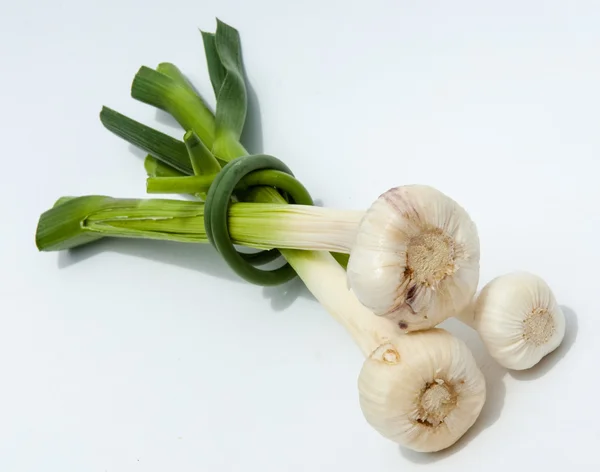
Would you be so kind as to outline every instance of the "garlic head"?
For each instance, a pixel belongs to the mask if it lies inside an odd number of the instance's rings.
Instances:
[[[484,378],[466,344],[443,329],[435,328],[430,330],[416,332],[398,336],[393,340],[381,346],[364,362],[358,381],[361,408],[367,422],[383,436],[405,447],[420,452],[435,452],[451,446],[474,424],[486,400],[486,386]]]
[[[391,318],[406,332],[430,328],[463,310],[471,301],[476,292],[479,276],[480,243],[476,227],[465,210],[453,200],[438,190],[424,185],[406,185],[389,190],[378,198],[365,214],[360,224],[348,263],[348,283],[360,302],[377,315]]]
[[[500,364],[508,369],[521,370],[530,368],[538,363],[541,359],[559,346],[565,335],[565,319],[564,314],[558,305],[554,295],[547,283],[538,276],[525,272],[514,272],[497,277],[485,285],[477,297],[474,305],[471,325],[476,329],[492,357]]]

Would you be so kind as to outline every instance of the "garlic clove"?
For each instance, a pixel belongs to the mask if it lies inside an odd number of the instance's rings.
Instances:
[[[547,283],[537,275],[525,272],[514,272],[497,277],[484,286],[474,303],[471,325],[476,329],[492,357],[500,364],[508,369],[521,370],[533,367],[545,356],[556,349],[564,338],[566,325],[564,315]]]
[[[348,263],[348,282],[359,301],[377,315],[391,318],[406,332],[430,328],[463,310],[475,294],[479,278],[480,243],[476,227],[465,210],[453,200],[434,188],[422,185],[409,185],[391,189],[378,198],[365,214],[360,224]]]
[[[484,377],[465,343],[444,330],[435,328],[399,336],[378,348],[364,363],[358,381],[360,404],[366,421],[383,436],[405,447],[420,452],[435,452],[451,446],[474,424],[486,400],[486,386]]]

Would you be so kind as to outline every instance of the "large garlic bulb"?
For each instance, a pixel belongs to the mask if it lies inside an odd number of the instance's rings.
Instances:
[[[363,217],[350,256],[348,266],[348,277],[349,285],[361,303],[378,315],[390,318],[405,332],[430,328],[463,310],[470,302],[476,291],[479,278],[479,264],[480,254],[478,233],[475,225],[465,210],[453,200],[434,188],[422,185],[407,185],[389,190],[376,200]]]
[[[497,277],[485,285],[477,297],[472,309],[471,318],[466,321],[477,331],[492,357],[504,367],[517,370],[527,369],[535,365],[545,356],[559,346],[565,336],[565,317],[547,283],[538,276],[525,272],[515,272]]]
[[[401,335],[376,349],[365,361],[359,377],[360,404],[364,415],[369,424],[385,437],[415,451],[424,452],[435,452],[451,446],[473,425],[480,413],[486,398],[486,386],[484,377],[476,364],[471,352],[463,342],[444,330],[435,328],[430,330]]]

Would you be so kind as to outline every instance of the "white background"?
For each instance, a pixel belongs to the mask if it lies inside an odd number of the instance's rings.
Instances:
[[[0,359],[0,468],[3,472],[56,471],[116,472],[147,471],[321,471],[476,470],[498,471],[571,467],[598,471],[600,433],[598,360],[600,355],[598,301],[600,166],[600,3],[592,1],[365,1],[189,0],[163,0],[42,1],[3,2],[0,12],[2,188]],[[545,277],[567,314],[567,335],[561,348],[531,372],[510,373],[498,367],[481,348],[476,334],[454,322],[444,324],[470,344],[488,380],[489,398],[476,425],[451,449],[431,455],[408,452],[379,436],[364,421],[358,404],[356,381],[363,359],[347,334],[299,284],[267,290],[237,280],[209,247],[148,242],[108,241],[71,253],[38,253],[33,240],[38,216],[62,195],[100,194],[142,198],[146,187],[141,154],[102,128],[97,115],[104,104],[181,138],[181,131],[164,115],[128,97],[131,80],[139,67],[169,61],[178,65],[213,103],[199,29],[214,30],[216,16],[236,27],[241,32],[247,73],[253,90],[250,150],[268,152],[285,160],[314,195],[330,207],[364,209],[385,189],[410,182],[434,185],[464,205],[479,226],[482,247],[481,284],[502,273],[522,268]]]

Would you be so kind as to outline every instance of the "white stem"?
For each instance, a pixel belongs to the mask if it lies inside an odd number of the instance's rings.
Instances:
[[[239,244],[264,249],[274,248],[325,251],[349,254],[355,239],[359,224],[365,213],[364,211],[342,210],[303,205],[270,204],[252,203],[237,203],[231,206],[229,214],[229,230],[233,240]]]
[[[398,328],[396,324],[388,319],[376,316],[361,304],[347,286],[346,273],[330,254],[326,252],[286,250],[282,250],[282,254],[294,268],[307,287],[315,297],[335,319],[347,329],[365,356],[369,356],[380,346],[389,342],[397,333]]]

